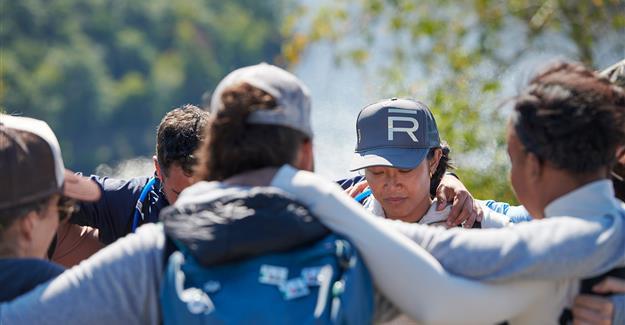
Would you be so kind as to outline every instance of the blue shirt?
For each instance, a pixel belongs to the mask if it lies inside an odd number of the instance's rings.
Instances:
[[[487,207],[494,211],[509,217],[512,223],[516,223],[528,221],[532,221],[532,218],[527,210],[522,206],[512,206],[508,203],[502,202],[497,202],[493,200],[485,200],[484,203]]]

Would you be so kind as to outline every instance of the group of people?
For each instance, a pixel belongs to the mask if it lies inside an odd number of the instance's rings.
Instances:
[[[65,169],[57,139],[44,121],[0,114],[0,288],[0,324],[154,324],[171,321],[168,293],[184,291],[184,279],[169,292],[168,270],[180,251],[207,269],[270,254],[289,252],[317,243],[329,233],[339,234],[353,244],[366,267],[373,311],[369,322],[414,322],[431,324],[625,324],[625,214],[622,172],[625,161],[625,115],[624,62],[602,75],[576,63],[559,62],[543,69],[515,99],[507,129],[508,154],[511,162],[510,180],[521,207],[492,199],[476,200],[452,171],[449,146],[441,139],[432,110],[422,102],[407,98],[385,99],[362,108],[356,120],[357,143],[350,168],[362,176],[331,182],[314,174],[313,133],[310,120],[311,100],[306,86],[294,75],[275,66],[264,63],[231,71],[216,87],[207,111],[189,104],[173,110],[162,119],[157,132],[153,175],[122,180],[96,176],[84,177]],[[186,297],[191,314],[215,290],[214,285]],[[259,281],[275,281],[280,270],[266,268]],[[236,313],[246,314],[245,302]],[[295,295],[309,290],[296,287]]]

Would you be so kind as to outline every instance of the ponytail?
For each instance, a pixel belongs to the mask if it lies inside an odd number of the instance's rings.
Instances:
[[[302,132],[283,126],[263,124],[251,124],[247,122],[251,113],[258,110],[268,110],[275,109],[277,104],[275,98],[267,93],[246,83],[242,83],[231,87],[224,91],[221,100],[223,107],[209,116],[209,124],[206,129],[206,140],[199,152],[200,162],[197,173],[201,179],[209,181],[220,181],[243,172],[268,167],[277,167],[294,162],[301,143],[307,138]]]

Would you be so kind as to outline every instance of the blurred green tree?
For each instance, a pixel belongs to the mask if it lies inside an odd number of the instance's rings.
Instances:
[[[553,0],[539,1],[517,0],[512,1],[478,0],[451,1],[447,0],[335,0],[310,8],[302,5],[284,22],[283,33],[289,37],[283,49],[284,56],[292,63],[297,63],[303,53],[309,46],[318,42],[328,42],[332,45],[338,65],[347,62],[359,66],[370,80],[376,80],[383,85],[379,98],[394,96],[411,96],[426,101],[434,111],[442,137],[450,143],[452,152],[461,167],[458,174],[479,199],[493,197],[511,202],[515,201],[506,178],[508,165],[505,149],[504,132],[506,121],[496,97],[501,96],[503,81],[513,65],[546,52],[557,53],[599,69],[613,62],[602,62],[598,57],[615,61],[625,53],[625,3],[621,0]]]
[[[209,0],[158,0],[142,1],[120,0],[30,0],[24,1],[0,0],[0,106],[10,113],[42,118],[49,122],[59,138],[68,166],[89,173],[100,163],[110,163],[140,155],[153,155],[155,129],[163,115],[172,108],[187,103],[201,104],[202,93],[213,88],[218,80],[234,68],[263,61],[278,62],[283,39],[280,33],[284,8],[281,0],[262,1],[242,0],[227,1]]]

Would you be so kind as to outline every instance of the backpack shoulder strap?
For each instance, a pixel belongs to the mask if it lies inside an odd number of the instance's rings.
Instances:
[[[147,200],[149,194],[158,183],[158,179],[156,177],[152,177],[146,184],[143,188],[137,201],[135,206],[135,210],[133,214],[133,218],[131,228],[131,232],[135,232],[140,225],[144,219],[144,205],[149,204],[149,200]]]

